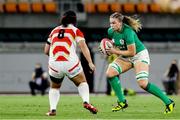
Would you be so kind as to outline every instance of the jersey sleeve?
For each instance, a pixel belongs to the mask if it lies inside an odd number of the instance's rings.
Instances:
[[[131,29],[127,29],[125,32],[125,36],[127,45],[129,45],[135,43],[135,37],[134,39],[135,32]]]
[[[113,31],[112,28],[109,28],[107,31],[108,34],[108,38],[112,39],[113,35]]]
[[[77,28],[76,33],[75,41],[78,42],[82,40],[85,40],[83,32],[78,29]]]

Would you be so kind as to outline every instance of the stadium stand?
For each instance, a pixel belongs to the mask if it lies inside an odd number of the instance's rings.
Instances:
[[[7,0],[5,4],[5,11],[9,13],[16,13],[17,11],[17,1],[15,0]]]
[[[108,13],[109,11],[109,4],[104,2],[100,2],[102,3],[98,3],[97,6],[97,11],[100,13]]]
[[[108,13],[109,11],[109,4],[103,0],[94,0],[94,2],[97,6],[97,12],[102,13]]]
[[[82,3],[78,2],[76,5],[77,7],[77,11],[80,12],[84,12],[84,5]]]
[[[180,11],[180,0],[175,0],[171,1],[171,4],[169,8],[171,11],[171,13],[178,13],[179,15]]]
[[[31,8],[30,4],[28,0],[19,0],[18,5],[18,9],[20,13],[27,13],[31,12]]]
[[[127,2],[127,0],[116,0],[116,2],[123,4]]]
[[[96,4],[92,2],[91,2],[88,0],[82,0],[83,6],[84,4],[85,12],[90,13],[95,13],[96,11]]]
[[[178,9],[177,8],[175,12],[180,14],[180,6]]]
[[[154,2],[152,2],[149,6],[150,12],[155,13],[161,13],[162,12],[159,4],[158,4]]]
[[[32,12],[37,13],[43,13],[43,2],[42,4],[41,0],[32,0],[31,6]]]
[[[170,2],[161,3],[164,1],[162,0],[0,0],[0,13],[50,13],[60,13],[69,9],[74,10],[78,12],[84,12],[92,14],[101,13],[110,13],[118,11],[125,13],[151,13],[155,14],[166,13],[171,13],[173,14],[180,13],[180,6],[178,0],[177,1],[165,0]]]
[[[117,12],[117,11],[121,12],[122,10],[122,6],[121,5],[122,3],[115,0],[106,0],[105,3],[106,1],[109,5],[109,8],[111,12]]]
[[[4,2],[5,4],[4,0],[1,0],[0,3],[0,13],[3,13],[4,11]]]
[[[81,1],[84,5],[86,9],[84,10],[88,13],[106,13],[118,11],[122,11],[126,13],[165,13],[162,9],[163,3],[159,2],[157,1],[159,0],[92,0],[94,1],[88,0],[81,0]],[[170,11],[165,9],[166,13],[170,13]],[[174,13],[179,13],[178,10],[179,12],[178,8]]]
[[[148,5],[147,4],[143,2],[139,2],[136,6],[137,8],[137,12],[140,13],[148,13]]]
[[[121,12],[122,10],[121,4],[117,3],[113,2],[115,3],[110,3],[110,8],[111,12],[117,12],[117,11]]]
[[[66,11],[70,9],[71,8],[71,4],[67,2],[63,2],[62,4],[61,2],[63,10]]]
[[[57,13],[57,4],[52,0],[44,0],[43,3],[44,1],[44,6],[45,12],[50,13]]]
[[[123,4],[123,11],[126,13],[135,13],[136,12],[135,8],[135,4],[133,2],[129,2],[129,1]]]

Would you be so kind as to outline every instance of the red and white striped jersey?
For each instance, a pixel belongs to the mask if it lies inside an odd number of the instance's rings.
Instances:
[[[74,25],[70,24],[66,27],[60,26],[58,26],[52,30],[47,41],[50,44],[49,59],[55,61],[68,61],[73,59],[77,59],[78,57],[76,53],[76,47],[78,42],[82,40],[85,40],[83,33],[77,28]]]

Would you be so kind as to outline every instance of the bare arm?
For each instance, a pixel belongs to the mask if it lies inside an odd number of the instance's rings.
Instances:
[[[133,57],[136,53],[136,51],[135,44],[132,44],[127,46],[127,50],[119,50],[118,48],[118,50],[114,48],[112,48],[106,51],[112,54],[115,54],[124,56]]]
[[[32,75],[32,81],[35,81],[35,72],[33,72]]]
[[[46,43],[44,49],[44,53],[49,56],[50,45]]]
[[[95,69],[95,67],[92,61],[89,49],[87,46],[87,45],[84,40],[83,40],[79,42],[79,46],[84,56],[88,62],[90,68],[93,72]]]

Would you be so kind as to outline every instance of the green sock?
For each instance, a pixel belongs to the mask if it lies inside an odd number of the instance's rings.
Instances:
[[[163,93],[157,86],[151,83],[148,83],[146,90],[147,91],[152,94],[158,97],[167,105],[171,103],[170,99],[164,94]]]
[[[125,98],[122,91],[120,81],[118,77],[116,76],[117,77],[108,78],[108,80],[115,93],[118,98],[118,101],[121,102],[125,102]]]

